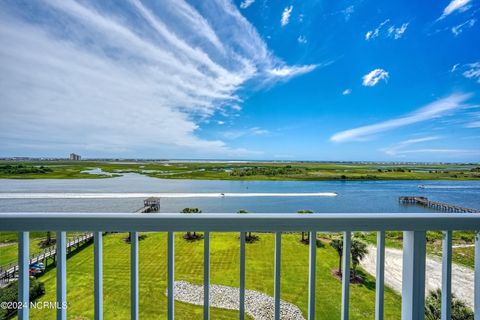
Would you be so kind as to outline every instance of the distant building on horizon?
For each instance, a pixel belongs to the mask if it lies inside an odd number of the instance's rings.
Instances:
[[[81,156],[77,154],[73,153],[71,153],[69,159],[72,160],[77,161],[81,160]]]

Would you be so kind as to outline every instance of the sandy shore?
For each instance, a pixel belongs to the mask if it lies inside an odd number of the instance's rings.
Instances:
[[[452,292],[460,299],[466,302],[468,306],[473,308],[474,300],[474,272],[472,269],[454,264],[452,264]],[[402,267],[403,257],[402,250],[390,248],[385,248],[385,283],[391,288],[400,293],[402,286]],[[426,267],[426,290],[427,292],[441,287],[441,280],[442,266],[441,259],[437,257],[427,256]],[[374,276],[376,268],[376,247],[369,246],[369,252],[361,264],[362,268]]]

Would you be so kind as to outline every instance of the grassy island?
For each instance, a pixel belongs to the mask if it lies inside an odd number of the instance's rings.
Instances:
[[[422,164],[408,163],[404,164],[382,163],[360,163],[288,162],[189,162],[155,161],[116,162],[110,161],[24,161],[20,162],[0,161],[0,178],[19,179],[50,179],[109,178],[118,176],[124,173],[134,173],[141,174],[156,178],[169,179],[233,180],[377,180],[480,180],[480,164]],[[99,174],[92,174],[87,171],[97,168],[101,170]]]

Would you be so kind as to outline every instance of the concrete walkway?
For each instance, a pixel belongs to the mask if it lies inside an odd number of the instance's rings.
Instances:
[[[466,302],[469,307],[473,308],[474,300],[474,271],[469,268],[452,263],[452,291],[456,297]],[[402,250],[390,248],[385,248],[385,284],[401,294],[402,282],[402,268],[403,254]],[[442,267],[441,258],[437,257],[427,256],[426,265],[426,292],[436,289],[441,287],[441,279]],[[375,277],[376,263],[376,247],[370,245],[368,248],[369,252],[365,258],[361,263],[362,268]]]

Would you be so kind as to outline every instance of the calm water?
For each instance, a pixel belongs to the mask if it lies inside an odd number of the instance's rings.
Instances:
[[[338,192],[338,197],[313,197],[217,198],[162,198],[161,203],[161,212],[178,212],[185,207],[199,207],[205,212],[234,212],[243,209],[253,212],[280,212],[285,213],[307,208],[316,212],[361,212],[365,213],[392,212],[423,212],[431,210],[416,206],[406,206],[398,203],[398,196],[409,195],[426,196],[430,199],[475,208],[480,208],[480,181],[318,181],[314,182],[298,181],[215,181],[193,180],[163,180],[135,174],[127,174],[121,177],[108,179],[46,180],[16,180],[0,179],[0,192],[19,192],[23,193],[48,192],[120,192],[253,192],[284,193],[317,192]],[[130,212],[142,206],[142,198],[118,199],[0,199],[0,212],[22,211],[27,212],[41,211],[46,212]],[[425,189],[418,189],[419,184],[426,185]]]

